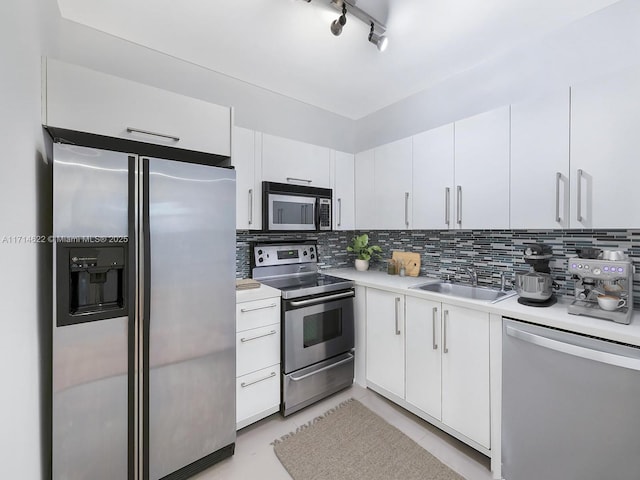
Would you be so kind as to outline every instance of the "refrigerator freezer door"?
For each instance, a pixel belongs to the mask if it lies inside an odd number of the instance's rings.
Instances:
[[[146,260],[147,309],[143,329],[148,338],[148,468],[150,480],[160,479],[235,442],[235,174],[234,170],[156,159],[143,159],[143,171],[149,172],[146,193],[148,224],[144,249]]]
[[[57,327],[56,308],[54,304],[53,314],[52,377],[52,467],[54,479],[74,479],[110,480],[128,478],[128,452],[129,442],[128,419],[128,331],[129,317],[124,316],[86,323]],[[128,215],[128,167],[129,155],[125,154],[74,146],[54,144],[53,189],[54,216],[53,233],[57,236],[126,236]],[[53,281],[54,299],[64,290],[56,290],[56,266],[54,261]]]
[[[126,237],[128,233],[128,159],[129,155],[123,153],[55,143],[54,148],[54,175],[53,191],[54,221],[53,232],[55,236],[94,237]]]

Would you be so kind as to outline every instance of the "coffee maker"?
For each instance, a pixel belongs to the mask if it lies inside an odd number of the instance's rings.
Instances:
[[[629,324],[633,313],[633,282],[634,268],[632,263],[622,251],[605,251],[596,258],[585,258],[581,256],[570,258],[568,262],[568,272],[574,276],[575,282],[575,298],[568,308],[568,314],[583,315],[603,319],[611,320],[618,323]],[[603,299],[609,302],[613,301],[613,306],[608,308]],[[597,297],[601,298],[600,304]]]
[[[539,243],[525,244],[524,255],[523,257],[525,261],[531,268],[530,272],[524,273],[516,273],[515,280],[515,288],[519,296],[518,302],[524,305],[538,307],[545,307],[550,306],[556,303],[556,298],[552,290],[558,287],[550,273],[549,263],[552,257],[552,248],[547,245]]]

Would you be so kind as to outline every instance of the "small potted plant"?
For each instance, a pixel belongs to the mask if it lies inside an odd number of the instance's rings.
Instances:
[[[355,268],[359,271],[366,271],[369,267],[369,261],[374,255],[378,255],[382,250],[379,246],[369,245],[369,238],[367,234],[363,234],[353,238],[350,245],[347,247],[347,251],[355,253],[357,257],[355,261]]]

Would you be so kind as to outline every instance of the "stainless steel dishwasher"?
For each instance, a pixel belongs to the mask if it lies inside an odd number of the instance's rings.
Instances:
[[[503,401],[502,444],[503,476],[505,480],[640,480],[640,349],[600,339],[506,319],[503,323]]]

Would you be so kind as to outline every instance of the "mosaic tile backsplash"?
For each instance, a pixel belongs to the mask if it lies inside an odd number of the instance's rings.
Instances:
[[[572,296],[574,283],[566,271],[567,259],[574,256],[576,247],[594,246],[601,249],[622,250],[633,260],[637,271],[634,287],[634,305],[640,308],[640,230],[477,230],[460,231],[456,230],[432,231],[421,230],[395,231],[367,231],[371,244],[380,246],[383,251],[381,258],[370,263],[370,269],[386,271],[385,259],[390,258],[393,250],[421,253],[420,275],[439,278],[450,275],[452,280],[464,283],[470,283],[464,267],[474,267],[478,274],[478,284],[482,286],[500,287],[500,274],[506,273],[508,289],[516,272],[528,272],[530,267],[523,260],[524,243],[543,243],[552,246],[554,256],[550,263],[552,277],[560,286],[557,294]],[[354,235],[364,233],[360,231],[339,232],[289,233],[278,235],[247,231],[237,231],[236,258],[236,277],[241,278],[250,277],[250,242],[270,241],[313,240],[318,242],[320,268],[337,268],[352,267],[355,256],[345,250]]]

